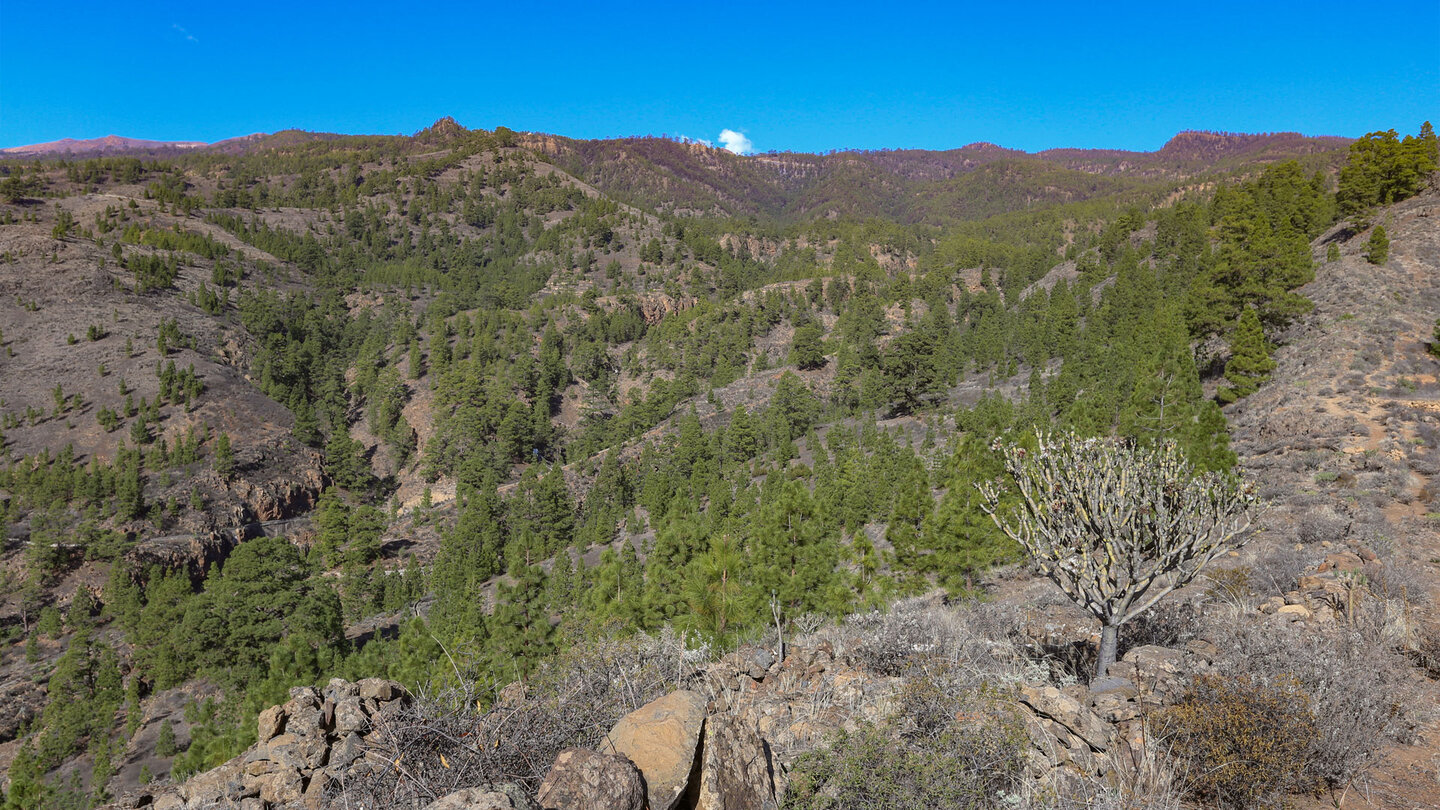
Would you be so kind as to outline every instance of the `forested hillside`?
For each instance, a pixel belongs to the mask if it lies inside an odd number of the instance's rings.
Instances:
[[[116,157],[0,162],[0,655],[0,764],[10,768],[4,808],[88,807],[149,779],[178,779],[224,762],[255,741],[255,714],[299,684],[387,676],[416,689],[462,680],[502,688],[585,641],[673,630],[694,647],[720,651],[768,632],[795,633],[917,593],[984,598],[990,571],[1021,556],[983,511],[977,485],[1003,472],[991,442],[1045,426],[1148,443],[1171,438],[1198,469],[1228,473],[1237,466],[1223,407],[1254,394],[1276,369],[1272,354],[1315,307],[1300,289],[1362,232],[1376,264],[1386,261],[1381,208],[1421,192],[1435,168],[1435,134],[1378,133],[1361,140],[1184,133],[1156,154],[1060,150],[1028,156],[983,143],[948,152],[740,155],[660,138],[584,142],[543,135],[467,130],[447,118],[409,138],[281,133],[155,159]]]

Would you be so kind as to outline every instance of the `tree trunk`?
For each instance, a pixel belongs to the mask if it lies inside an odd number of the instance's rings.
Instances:
[[[1102,631],[1095,676],[1097,679],[1105,677],[1110,666],[1115,663],[1118,649],[1118,625],[1106,624],[1102,626]]]

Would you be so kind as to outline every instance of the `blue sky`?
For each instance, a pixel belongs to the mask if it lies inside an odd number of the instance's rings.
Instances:
[[[716,141],[724,128],[743,134],[757,151],[905,147],[951,149],[980,139],[1027,150],[1072,146],[1155,150],[1180,129],[1351,135],[1392,127],[1411,134],[1427,118],[1440,117],[1440,0],[1395,0],[1373,11],[1353,2],[1183,4],[1165,3],[847,3],[810,4],[676,3],[271,3],[64,3],[0,0],[0,146],[114,134],[150,139],[208,141],[287,128],[356,133],[411,133],[448,114],[469,127],[541,131],[586,138],[669,133]]]

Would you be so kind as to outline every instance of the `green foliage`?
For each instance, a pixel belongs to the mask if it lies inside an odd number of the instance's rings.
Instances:
[[[1437,166],[1437,138],[1429,122],[1424,122],[1417,136],[1405,136],[1403,141],[1395,130],[1371,132],[1351,145],[1348,161],[1340,172],[1336,197],[1341,215],[1354,217],[1378,206],[1400,201],[1418,193]]]
[[[1366,258],[1369,263],[1376,265],[1382,265],[1387,261],[1389,252],[1390,242],[1385,229],[1382,225],[1375,225],[1367,242]]]
[[[1225,378],[1231,385],[1221,389],[1219,396],[1222,402],[1233,402],[1253,393],[1268,379],[1276,364],[1270,356],[1269,347],[1259,320],[1254,310],[1247,309],[1242,315],[1231,338],[1231,357],[1225,368]]]
[[[1021,740],[1023,733],[1003,719],[991,716],[961,724],[952,716],[930,734],[918,734],[898,739],[875,725],[864,725],[854,732],[841,732],[827,747],[803,755],[794,763],[783,807],[789,810],[909,810],[921,807],[963,808],[969,810],[1006,807],[1006,794],[1016,786],[1022,770]]]
[[[168,718],[162,724],[157,737],[155,752],[159,757],[171,757],[180,751],[177,742],[172,722]]]
[[[802,369],[809,370],[823,367],[826,362],[823,345],[823,332],[819,324],[809,321],[796,327],[792,339],[789,361]]]

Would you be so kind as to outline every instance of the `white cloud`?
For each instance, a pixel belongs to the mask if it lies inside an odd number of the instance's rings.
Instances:
[[[727,128],[722,130],[718,138],[724,149],[740,155],[748,154],[753,151],[753,143],[747,136],[741,133]]]
[[[713,147],[713,142],[705,139],[693,138],[683,134],[677,136],[680,141],[684,143],[696,143],[701,144],[707,147]]]
[[[185,28],[176,23],[172,23],[172,28],[184,36],[186,40],[198,44],[199,40],[188,32]]]

